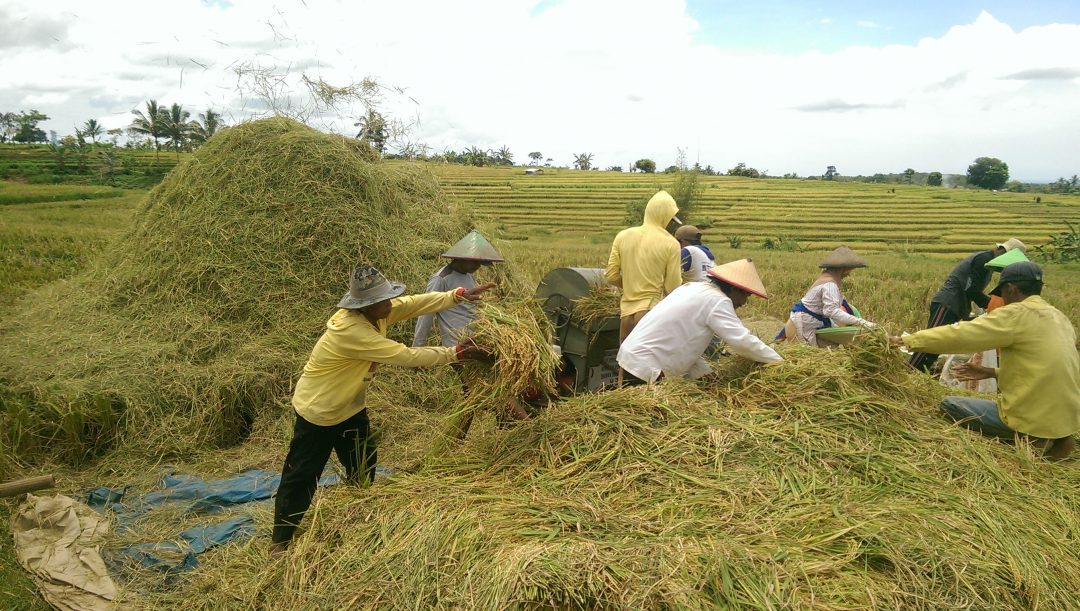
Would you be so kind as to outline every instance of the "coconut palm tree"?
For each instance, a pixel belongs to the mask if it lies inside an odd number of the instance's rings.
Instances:
[[[165,113],[163,123],[163,135],[167,137],[175,152],[178,159],[180,150],[188,142],[192,127],[189,120],[190,116],[189,112],[183,109],[181,105],[174,103],[170,107]]]
[[[130,133],[149,136],[153,139],[156,153],[155,158],[160,151],[160,144],[159,140],[164,134],[163,128],[166,114],[164,108],[160,107],[155,100],[150,100],[146,102],[146,114],[139,110],[133,110],[134,119],[128,129]]]
[[[504,145],[499,150],[494,152],[493,160],[496,165],[500,165],[513,166],[513,155],[509,148]]]
[[[221,121],[221,115],[211,109],[207,109],[206,113],[200,113],[197,120],[191,122],[191,128],[190,137],[191,141],[200,144],[205,142],[224,126]]]
[[[387,123],[384,117],[378,112],[372,109],[368,109],[368,114],[353,125],[360,128],[356,137],[371,144],[380,154],[384,152],[386,142],[389,137],[389,132]]]
[[[90,119],[85,122],[81,131],[82,135],[90,137],[92,142],[96,144],[96,138],[103,133],[103,127],[94,119]]]

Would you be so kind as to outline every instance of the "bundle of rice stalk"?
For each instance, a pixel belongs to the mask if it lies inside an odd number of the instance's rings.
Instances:
[[[785,362],[700,384],[671,379],[660,384],[579,396],[553,404],[535,419],[506,430],[491,429],[429,469],[398,476],[366,490],[341,488],[327,492],[311,511],[310,525],[283,562],[252,561],[257,549],[200,570],[190,589],[204,605],[294,609],[322,606],[458,608],[741,608],[812,609],[1073,608],[1080,588],[1080,559],[1075,550],[1080,514],[1080,478],[1076,465],[1044,462],[1028,447],[980,437],[938,416],[936,405],[943,391],[883,353],[876,373],[855,362],[859,352],[784,345]]]
[[[587,294],[577,299],[574,304],[574,316],[587,327],[591,327],[605,319],[613,317],[618,318],[620,314],[620,305],[621,295],[619,291],[613,287],[605,285],[606,286],[595,287]]]
[[[552,329],[549,321],[533,299],[478,303],[476,319],[470,324],[467,338],[492,353],[492,363],[471,362],[465,364],[461,371],[461,377],[465,390],[465,397],[447,418],[444,429],[446,439],[460,438],[477,412],[486,409],[501,411],[507,410],[510,402],[519,399],[527,393],[556,393],[555,376],[560,365],[559,358],[552,347]],[[442,447],[436,447],[435,455]]]

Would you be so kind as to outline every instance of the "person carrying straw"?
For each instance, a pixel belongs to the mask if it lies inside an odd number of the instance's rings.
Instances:
[[[471,342],[460,343],[453,347],[410,348],[386,337],[387,325],[420,315],[446,310],[466,301],[478,301],[482,293],[496,286],[489,283],[478,287],[402,297],[405,285],[388,281],[379,270],[369,265],[357,265],[350,278],[349,290],[338,304],[338,311],[326,322],[326,330],[316,344],[295,387],[292,399],[295,416],[293,435],[284,464],[276,498],[270,554],[273,558],[284,553],[312,500],[318,480],[332,452],[336,453],[346,472],[346,481],[366,486],[374,481],[376,462],[376,436],[372,434],[365,405],[366,392],[380,364],[414,367],[429,367],[449,364],[466,359],[487,359],[487,353]]]

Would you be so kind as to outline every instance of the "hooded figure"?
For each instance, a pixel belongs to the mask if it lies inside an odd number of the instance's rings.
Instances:
[[[665,229],[672,220],[682,224],[675,215],[679,211],[676,202],[666,191],[661,190],[652,197],[646,206],[642,225],[621,231],[613,241],[605,276],[608,282],[622,288],[620,338],[621,342],[627,336],[642,316],[665,296],[675,290],[682,282],[679,242]]]

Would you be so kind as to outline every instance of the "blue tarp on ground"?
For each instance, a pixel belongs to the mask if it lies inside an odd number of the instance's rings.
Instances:
[[[280,482],[280,474],[259,470],[249,470],[226,479],[209,481],[189,475],[166,475],[162,481],[164,489],[137,497],[128,503],[122,503],[127,488],[110,488],[102,486],[88,492],[87,505],[100,512],[111,511],[116,518],[117,532],[125,532],[138,520],[156,508],[178,509],[184,514],[214,514],[242,504],[270,499],[276,491]],[[109,562],[115,572],[123,573],[122,560],[132,561],[144,567],[156,569],[170,576],[194,568],[198,565],[195,555],[232,540],[254,536],[254,522],[250,516],[240,516],[212,525],[202,525],[180,532],[178,540],[136,544],[121,549]],[[338,484],[339,476],[331,474],[320,477],[319,486]],[[391,470],[377,467],[377,476],[386,477],[392,474]]]

